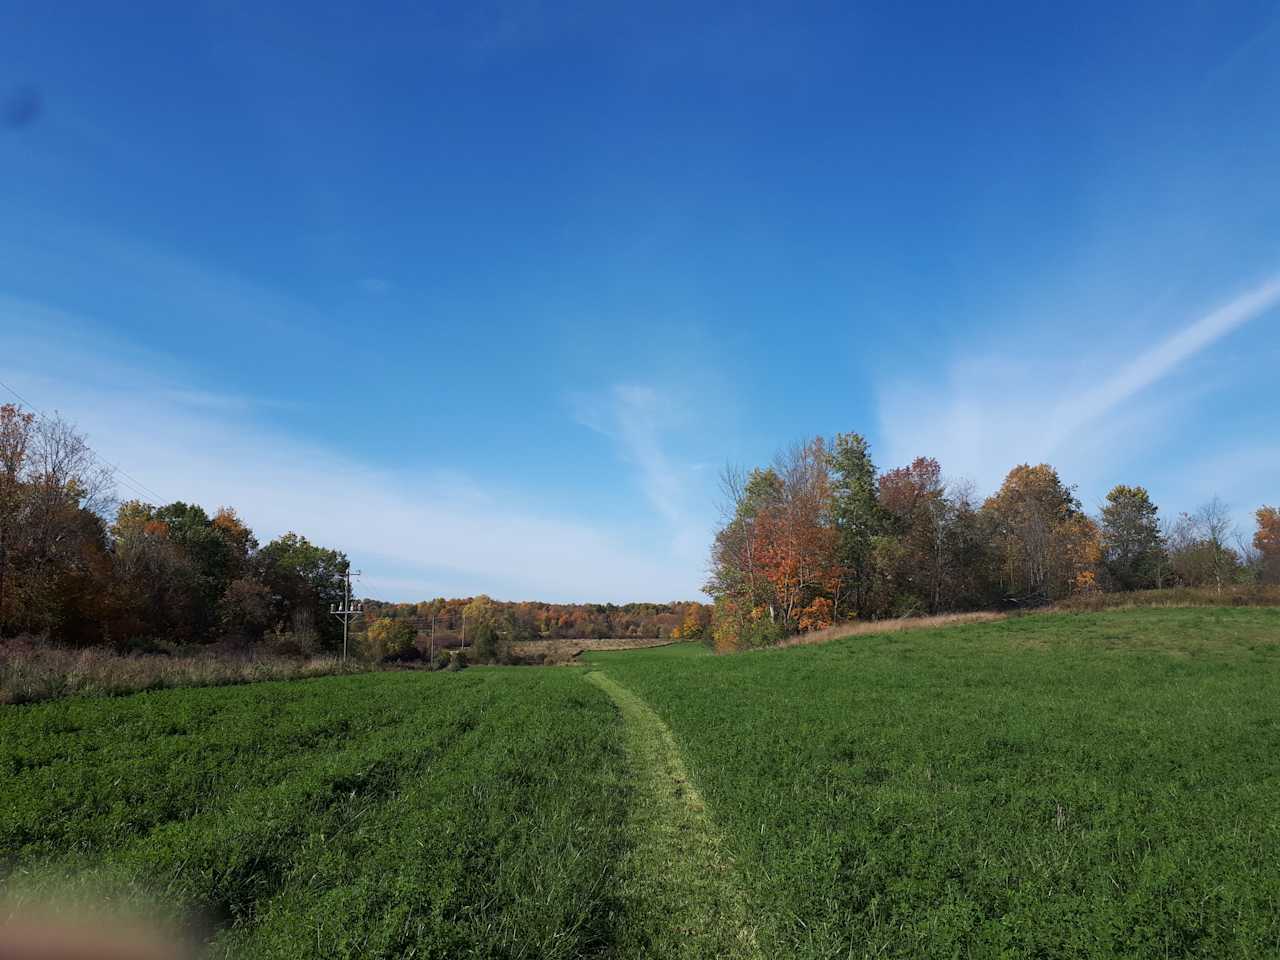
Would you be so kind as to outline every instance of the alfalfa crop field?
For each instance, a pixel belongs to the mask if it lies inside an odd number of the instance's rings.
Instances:
[[[823,644],[715,657],[692,645],[586,655],[578,668],[472,668],[456,673],[395,672],[56,701],[0,708],[0,857],[7,910],[77,890],[181,917],[213,957],[1280,957],[1280,609],[1200,608],[1033,615],[995,622],[863,636]]]

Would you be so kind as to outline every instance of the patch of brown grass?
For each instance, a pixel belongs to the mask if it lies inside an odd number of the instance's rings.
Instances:
[[[669,645],[677,641],[658,638],[615,638],[611,639],[564,639],[516,642],[512,644],[512,653],[525,662],[540,662],[544,665],[561,665],[572,663],[582,653],[588,651],[607,651],[649,648]]]
[[[1067,612],[1082,612],[1157,607],[1165,608],[1239,606],[1280,606],[1280,585],[1229,585],[1222,587],[1178,587],[1153,590],[1107,593],[1091,593],[1068,598],[1055,605],[1055,609]]]
[[[31,642],[11,641],[0,645],[0,704],[21,704],[80,694],[112,696],[162,688],[238,684],[269,680],[281,680],[366,671],[370,667],[353,659],[344,664],[340,658],[328,656],[292,657],[273,655],[202,653],[179,655],[145,654],[121,654],[99,648],[77,650]]]
[[[856,636],[874,635],[913,630],[992,622],[1006,619],[1007,614],[987,611],[889,619],[874,621],[854,621],[837,624],[825,629],[797,635],[785,639],[776,646],[786,647],[824,643]]]

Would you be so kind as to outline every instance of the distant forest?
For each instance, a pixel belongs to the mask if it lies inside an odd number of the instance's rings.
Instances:
[[[211,515],[198,505],[184,502],[158,503],[145,498],[147,491],[100,461],[76,427],[59,416],[43,416],[8,403],[0,407],[0,637],[24,636],[80,646],[108,645],[123,651],[202,643],[269,644],[274,652],[307,654],[341,647],[341,623],[328,611],[342,599],[346,554],[290,532],[263,545],[233,508],[224,506]],[[701,637],[710,621],[710,607],[695,603],[573,604],[499,603],[480,597],[404,605],[368,601],[357,633],[381,619],[410,622],[424,641],[434,625],[442,645],[460,644],[465,610],[468,645],[489,636],[502,640],[619,637]],[[127,484],[136,497],[121,501],[116,496],[116,483]]]
[[[365,602],[366,619],[371,622],[383,618],[411,621],[420,635],[428,635],[434,627],[437,641],[448,644],[461,639],[465,610],[468,620],[468,638],[475,627],[496,619],[501,633],[511,640],[621,638],[652,638],[701,639],[710,624],[711,606],[696,602],[602,604],[556,604],[532,601],[500,602],[482,596],[477,598],[437,599],[416,603],[387,603],[371,600]]]

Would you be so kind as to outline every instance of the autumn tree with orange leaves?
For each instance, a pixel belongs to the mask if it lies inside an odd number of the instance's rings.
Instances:
[[[746,474],[729,468],[721,479],[726,498],[725,520],[713,543],[711,576],[705,590],[716,599],[710,632],[717,650],[771,643],[792,630],[820,629],[831,624],[845,571],[839,561],[840,532],[836,522],[830,451],[821,438],[798,444],[778,456],[771,467]]]
[[[766,470],[727,472],[732,497],[712,552],[712,575],[706,588],[715,600],[711,633],[718,651],[767,644],[788,633],[821,629],[840,619],[866,619],[1049,601],[1098,589],[1103,550],[1098,525],[1084,513],[1074,493],[1048,464],[1014,467],[998,492],[978,507],[966,483],[948,484],[936,459],[920,457],[903,467],[877,473],[865,438],[849,432],[828,443],[820,438],[790,448]]]
[[[1260,579],[1266,584],[1280,584],[1280,510],[1271,506],[1263,506],[1256,511],[1257,528],[1252,542],[1260,557]]]
[[[807,611],[806,622],[811,630],[830,625],[829,598],[839,587],[842,572],[835,556],[839,537],[832,518],[832,494],[826,446],[820,437],[807,443],[798,445],[779,458],[775,468],[782,481],[780,497],[760,513],[760,567],[772,590],[777,615],[785,625],[797,624],[802,611]],[[814,606],[814,600],[827,599],[826,605]]]

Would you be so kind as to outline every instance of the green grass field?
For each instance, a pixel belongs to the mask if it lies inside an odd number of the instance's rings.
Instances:
[[[572,671],[531,669],[372,675],[54,702],[0,711],[0,853],[10,865],[42,864],[34,875],[19,871],[10,881],[25,891],[58,889],[59,876],[74,871],[80,884],[130,892],[142,902],[193,907],[216,935],[216,955],[275,957],[523,956],[566,957],[590,954],[612,942],[615,919],[613,864],[622,854],[626,792],[621,731],[609,701]]]
[[[200,919],[217,956],[359,957],[1280,957],[1280,609],[1240,608],[1053,614],[715,658],[694,645],[588,655],[586,668],[492,668],[454,674],[392,673],[0,707],[0,856],[12,897],[65,885],[114,890]]]

